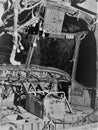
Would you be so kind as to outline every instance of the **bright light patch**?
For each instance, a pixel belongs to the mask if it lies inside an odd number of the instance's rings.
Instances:
[[[0,4],[0,27],[3,23],[1,19],[1,17],[3,13],[4,9],[3,8],[3,4]]]

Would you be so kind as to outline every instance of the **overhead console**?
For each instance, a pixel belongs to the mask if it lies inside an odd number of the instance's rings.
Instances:
[[[78,10],[78,9],[70,5],[70,3],[68,6],[67,2],[64,3],[66,3],[65,5],[55,4],[51,2],[47,2],[46,7],[45,15],[44,26],[44,31],[47,33],[53,34],[64,35],[64,33],[76,33],[80,31],[83,31],[83,27],[81,30],[81,24],[79,24],[80,20],[84,20],[85,22],[85,26],[86,24],[89,25],[92,23],[93,17],[86,12],[82,11],[83,10]],[[71,26],[74,25],[73,30],[68,30],[68,25],[67,25],[68,23],[70,27],[71,24]],[[77,26],[75,27],[74,23],[75,25],[77,22]],[[87,30],[85,29],[84,29],[85,31]],[[80,29],[79,27],[80,25]]]

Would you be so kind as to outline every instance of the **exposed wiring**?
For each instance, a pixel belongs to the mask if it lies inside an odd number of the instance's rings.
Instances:
[[[20,24],[24,22],[32,12],[32,10],[31,10],[22,21],[19,22],[18,20],[18,24]]]
[[[39,5],[42,4],[42,1],[39,2],[34,5],[30,7],[25,7],[19,11],[19,14],[25,10],[28,10],[34,8]]]
[[[88,33],[88,31],[84,33],[83,34],[80,39],[80,41],[84,39]]]

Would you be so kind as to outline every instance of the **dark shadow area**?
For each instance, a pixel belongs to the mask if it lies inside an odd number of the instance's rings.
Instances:
[[[13,44],[12,40],[12,36],[8,35],[9,34],[5,34],[1,36],[0,39],[0,64],[10,64],[10,61],[9,60],[12,49]]]
[[[95,39],[94,34],[93,32],[89,32],[87,36],[81,41],[79,53],[77,66],[76,77],[76,81],[80,82],[79,83],[88,87],[91,87],[92,88],[96,86],[96,43]]]

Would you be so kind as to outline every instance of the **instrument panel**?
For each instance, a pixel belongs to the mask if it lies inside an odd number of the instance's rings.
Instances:
[[[58,84],[59,81],[70,82],[70,76],[65,72],[61,70],[54,68],[39,66],[35,65],[31,65],[28,69],[25,69],[25,66],[21,65],[23,66],[2,65],[4,66],[0,66],[0,89],[1,89],[3,93],[2,92],[3,97],[2,97],[3,99],[7,98],[8,99],[10,95],[12,95],[14,93],[16,95],[14,99],[14,103],[16,106],[19,105],[23,105],[25,108],[24,104],[19,104],[20,102],[18,101],[22,101],[25,100],[26,96],[26,92],[27,94],[31,94],[33,93],[34,95],[41,96],[41,98],[45,96],[45,94],[46,94],[51,91],[56,92],[57,92],[57,88]]]
[[[61,79],[64,80],[70,81],[70,77],[68,73],[63,71],[59,69],[49,67],[45,67],[34,65],[32,65],[28,68],[30,69],[27,69],[26,71],[25,66],[21,65],[23,66],[18,66],[6,65],[2,66],[4,65],[0,66],[0,80],[7,80],[8,78],[12,80],[18,79],[19,81],[19,79],[22,80],[28,79],[32,81],[41,81],[54,79],[61,80]]]

